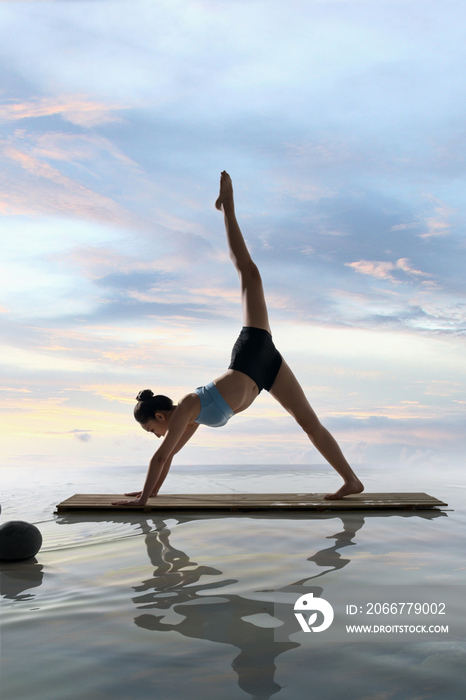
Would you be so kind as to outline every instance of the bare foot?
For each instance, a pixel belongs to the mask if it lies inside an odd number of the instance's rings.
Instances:
[[[333,494],[328,494],[323,498],[327,500],[340,499],[347,495],[352,494],[360,493],[364,490],[364,486],[360,480],[356,478],[356,479],[346,483],[338,490]]]
[[[222,210],[223,202],[227,199],[233,199],[233,191],[232,182],[229,174],[224,171],[221,173],[220,184],[220,191],[219,196],[216,201],[215,206],[218,210]]]

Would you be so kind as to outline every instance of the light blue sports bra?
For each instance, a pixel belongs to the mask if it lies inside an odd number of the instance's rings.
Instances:
[[[195,422],[199,424],[203,424],[212,427],[220,427],[226,424],[230,418],[234,415],[233,411],[221,395],[213,382],[198,388],[194,391],[199,397],[201,404],[201,410]]]

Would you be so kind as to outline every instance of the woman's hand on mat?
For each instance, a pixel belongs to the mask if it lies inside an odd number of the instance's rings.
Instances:
[[[142,500],[141,497],[139,497],[134,499],[128,500],[124,500],[116,502],[112,502],[112,505],[142,505],[142,506],[146,504],[146,500]]]

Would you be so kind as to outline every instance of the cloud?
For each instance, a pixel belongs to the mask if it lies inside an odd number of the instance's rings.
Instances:
[[[350,267],[360,274],[371,276],[377,279],[388,280],[399,284],[400,280],[392,275],[392,272],[400,270],[410,277],[432,277],[429,273],[423,272],[412,267],[408,258],[400,258],[395,263],[389,262],[361,260],[356,262],[349,263],[345,263],[346,266]]]
[[[418,219],[423,222],[423,227],[427,229],[425,232],[419,234],[419,238],[424,239],[430,239],[438,237],[444,237],[451,233],[451,219],[455,212],[452,207],[448,206],[445,202],[440,201],[438,198],[431,194],[425,194],[424,199],[428,201],[433,207],[433,211],[429,216],[426,212],[422,215],[418,215]]]
[[[389,262],[372,261],[360,260],[360,261],[349,263],[345,263],[347,266],[353,268],[356,272],[374,277],[378,279],[388,279],[394,282],[397,280],[389,273],[396,268],[393,263]]]
[[[401,258],[396,261],[396,268],[401,270],[408,274],[408,275],[429,277],[431,275],[415,269],[410,265],[410,261],[406,258]]]
[[[121,117],[114,113],[126,108],[119,104],[110,104],[102,102],[95,102],[84,96],[59,96],[34,98],[28,101],[21,101],[17,100],[6,103],[0,104],[0,121],[9,122],[59,115],[72,124],[89,128],[117,121],[121,121]]]
[[[449,209],[445,207],[436,207],[436,216],[426,218],[427,232],[420,234],[420,238],[425,239],[440,236],[446,236],[450,230],[450,225],[448,219]]]
[[[73,430],[72,433],[74,433],[74,437],[79,441],[85,443],[87,443],[91,441],[91,434],[88,432],[80,430]]]
[[[119,168],[125,168],[126,171],[131,170],[136,173],[141,173],[140,169],[136,162],[130,158],[109,139],[96,133],[65,133],[58,131],[47,131],[43,133],[31,133],[19,129],[15,131],[14,137],[35,156],[49,160],[66,162],[76,165],[82,163],[96,170],[103,167],[105,159],[109,160],[113,167],[116,160]]]
[[[3,142],[0,146],[0,154],[7,165],[0,177],[0,212],[4,215],[16,216],[21,215],[59,215],[93,219],[122,226],[141,227],[141,221],[113,199],[83,185],[77,180],[66,175],[42,159],[22,148]]]

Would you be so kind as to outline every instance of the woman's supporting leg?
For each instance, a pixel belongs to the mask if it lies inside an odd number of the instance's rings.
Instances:
[[[234,206],[232,182],[230,177],[225,171],[221,173],[220,193],[215,205],[217,209],[223,211],[230,257],[238,273],[240,279],[243,314],[243,325],[264,329],[270,332],[267,309],[260,272],[251,257],[236,218]]]
[[[292,415],[314,445],[322,455],[340,475],[344,481],[344,485],[334,493],[326,495],[325,499],[338,499],[349,494],[362,492],[365,488],[346,460],[337,442],[326,428],[322,425],[307,399],[302,388],[284,359],[276,379],[270,390],[270,394]]]

